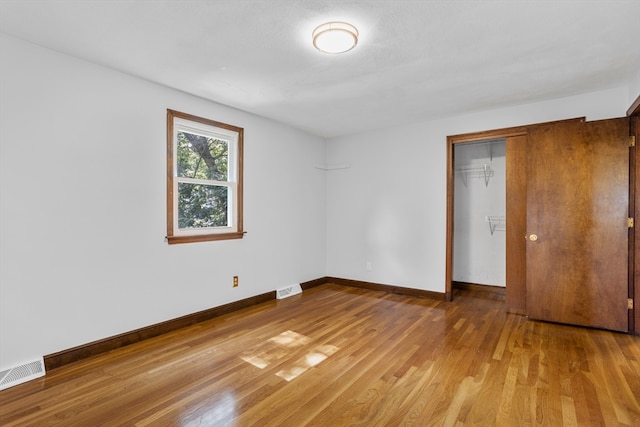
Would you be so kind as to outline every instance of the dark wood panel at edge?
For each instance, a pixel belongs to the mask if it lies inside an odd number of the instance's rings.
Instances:
[[[636,147],[632,148],[630,159],[630,186],[633,190],[630,193],[630,216],[635,217],[635,227],[630,230],[630,234],[629,255],[630,259],[629,296],[634,299],[634,309],[630,311],[630,330],[636,335],[640,335],[640,309],[638,308],[640,303],[640,234],[640,176],[640,151],[637,146],[640,140],[640,105],[637,112],[630,119],[630,134],[636,136]]]
[[[271,300],[276,299],[276,292],[272,291],[263,294],[176,318],[138,329],[113,336],[44,356],[45,370],[51,370],[73,362],[113,350],[189,326],[235,311]],[[327,283],[356,287],[418,297],[444,300],[445,293],[441,293],[359,281],[332,277],[323,277],[299,284],[303,290]]]
[[[640,179],[639,175],[640,161],[640,151],[637,146],[640,141],[640,94],[629,108],[626,115],[630,117],[630,136],[635,136],[636,140],[636,147],[632,148],[630,158],[630,193],[629,198],[630,216],[635,218],[636,225],[630,232],[629,255],[630,274],[629,281],[629,297],[634,298],[634,309],[630,310],[629,321],[629,330],[636,335],[640,335],[640,309],[638,308],[640,303],[640,239],[638,221],[640,221]]]

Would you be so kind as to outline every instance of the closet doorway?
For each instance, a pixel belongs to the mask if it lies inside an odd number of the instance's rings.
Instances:
[[[508,311],[525,314],[526,292],[526,250],[524,238],[526,231],[526,158],[527,126],[451,136],[447,137],[448,149],[447,227],[446,281],[445,290],[447,302],[453,300],[453,282],[467,282],[505,287],[505,301]],[[465,223],[455,224],[455,217],[462,218],[468,215],[474,222],[474,233],[480,241],[490,242],[483,248],[481,243],[473,243],[473,249],[465,242]],[[484,194],[490,198],[484,202],[473,200],[482,195],[482,191],[467,195],[455,193],[468,192],[464,185],[465,180],[476,187],[485,186]],[[475,267],[483,259],[490,259],[491,266]],[[466,267],[465,257],[475,256],[474,261]],[[478,207],[479,212],[471,212],[464,204]],[[469,252],[473,250],[486,252],[474,255]],[[469,175],[465,177],[465,168],[470,168]],[[485,179],[484,164],[488,165]],[[464,202],[465,197],[472,197],[470,201]],[[453,266],[456,261],[464,264]],[[477,170],[481,164],[483,170]]]
[[[624,332],[634,328],[629,319],[633,319],[633,286],[628,279],[631,239],[629,213],[630,166],[629,119],[625,117],[589,122],[580,118],[507,129],[448,137],[446,295],[447,301],[453,298],[452,286],[457,270],[455,253],[459,252],[456,223],[456,193],[462,189],[455,185],[463,166],[455,160],[462,152],[455,146],[473,142],[477,144],[500,138],[505,139],[505,239],[505,277],[506,291],[505,306],[508,311],[525,314],[534,319],[620,331]]]
[[[506,139],[498,138],[457,144],[453,147],[454,153],[454,222],[453,245],[453,264],[452,279],[455,285],[481,285],[502,288],[506,285]]]

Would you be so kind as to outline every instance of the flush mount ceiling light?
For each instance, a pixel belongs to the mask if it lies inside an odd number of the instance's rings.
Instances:
[[[334,21],[323,24],[317,27],[312,33],[313,41],[313,45],[322,52],[334,54],[347,52],[356,46],[358,41],[358,30],[352,25],[345,22],[338,22]]]

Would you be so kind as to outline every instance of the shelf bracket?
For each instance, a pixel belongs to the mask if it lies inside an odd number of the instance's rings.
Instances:
[[[490,174],[488,174],[488,165],[485,164],[483,168],[484,179],[485,183],[485,187],[488,187],[489,180],[490,176]]]
[[[485,221],[489,223],[489,227],[491,236],[493,236],[495,231],[498,230],[506,230],[506,218],[503,216],[486,216]]]

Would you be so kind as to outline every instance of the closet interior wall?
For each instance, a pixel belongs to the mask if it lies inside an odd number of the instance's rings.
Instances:
[[[456,144],[454,148],[454,211],[453,244],[453,272],[452,281],[457,282],[506,287],[506,239],[505,235],[506,225],[506,146],[504,138],[483,141]]]

